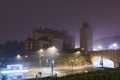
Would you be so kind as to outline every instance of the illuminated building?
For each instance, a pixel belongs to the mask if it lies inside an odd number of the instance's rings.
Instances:
[[[59,31],[46,28],[42,29],[41,28],[39,29],[34,29],[34,30],[32,34],[32,38],[29,38],[23,41],[24,49],[29,51],[34,50],[38,50],[42,48],[42,49],[46,49],[52,46],[54,46],[60,50],[66,49],[70,49],[74,48],[74,40],[72,36],[66,35],[68,34],[64,31]]]
[[[89,25],[88,23],[84,23],[82,28],[80,28],[80,48],[88,51],[92,51],[93,49],[93,40],[92,29]]]
[[[7,68],[1,69],[1,71],[2,79],[9,80],[14,80],[12,79],[17,80],[17,79],[20,80],[25,79],[26,74],[30,71],[26,69],[24,69],[22,64],[16,64],[14,65],[7,65]]]

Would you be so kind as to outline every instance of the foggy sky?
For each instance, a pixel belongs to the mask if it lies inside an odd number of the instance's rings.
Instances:
[[[58,30],[67,30],[69,34],[75,36],[76,41],[76,45],[79,45],[79,30],[82,25],[84,22],[88,22],[93,29],[94,40],[96,40],[102,38],[108,37],[120,34],[120,1],[118,0],[4,0],[0,1],[0,43],[2,43],[6,41],[7,40],[16,40],[21,41],[25,39],[30,36],[31,37],[32,36],[32,32],[34,28],[45,27]]]

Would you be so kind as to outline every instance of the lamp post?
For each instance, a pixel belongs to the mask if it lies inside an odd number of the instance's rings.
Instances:
[[[16,57],[16,58],[19,62],[22,58],[22,57],[19,53]]]
[[[102,52],[101,61],[100,59],[100,64],[102,67],[103,69],[103,54]]]
[[[41,67],[42,63],[41,65],[42,61],[41,62],[42,59],[41,58],[43,51],[44,53],[43,49],[41,49],[37,52],[39,52],[39,67]]]
[[[22,61],[22,57],[19,53],[16,57],[17,63],[21,62]]]
[[[72,72],[73,75],[73,66],[74,62],[75,61],[71,60]]]
[[[103,51],[103,46],[99,45],[98,48],[99,51],[100,49],[102,54],[101,57],[100,64],[103,69],[103,63],[104,65],[103,59],[103,55],[104,49]]]
[[[80,51],[76,51],[78,52],[75,52],[76,58],[76,60],[79,55],[80,55]]]
[[[75,52],[75,61],[76,67],[78,65],[77,61],[78,59],[77,58],[79,57],[80,53],[80,51],[76,51],[78,52]]]
[[[54,55],[53,55],[55,52],[56,49],[53,45],[51,48],[50,46],[51,56],[51,71],[53,77],[54,64]]]
[[[21,59],[21,56],[19,54],[15,57],[18,59]]]

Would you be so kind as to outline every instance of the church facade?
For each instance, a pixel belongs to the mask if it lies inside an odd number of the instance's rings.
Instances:
[[[74,48],[74,41],[73,37],[68,35],[65,31],[59,31],[51,29],[45,28],[44,29],[40,28],[41,29],[34,29],[32,34],[32,38],[30,38],[30,37],[25,40],[21,43],[23,43],[23,49],[27,51],[30,51],[42,49],[46,49],[52,46],[54,46],[58,49],[61,50],[66,49],[70,49]]]

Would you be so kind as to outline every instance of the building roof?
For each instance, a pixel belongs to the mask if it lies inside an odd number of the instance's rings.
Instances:
[[[41,29],[35,29],[34,31],[39,33],[43,33],[56,35],[63,36],[68,36],[66,32],[67,31],[60,31],[52,29],[46,28],[42,29],[44,28],[39,28]]]
[[[29,36],[26,40],[25,38],[25,41],[35,41],[31,38]]]
[[[89,27],[89,25],[86,21],[84,24],[83,22],[83,28],[85,28]]]

